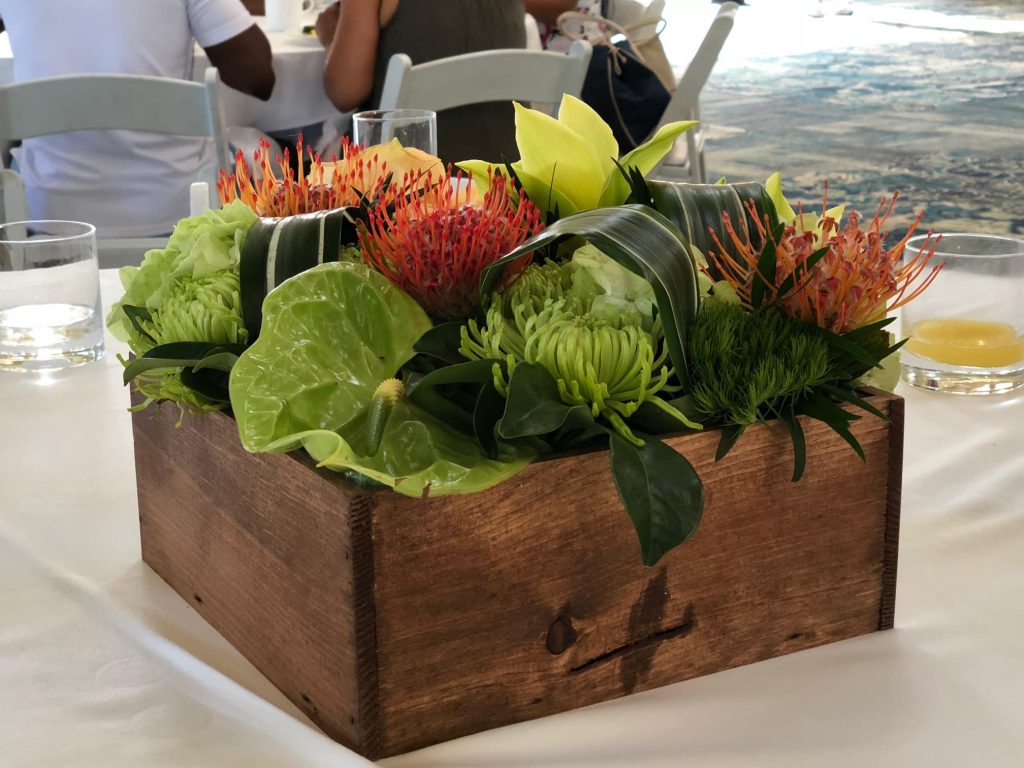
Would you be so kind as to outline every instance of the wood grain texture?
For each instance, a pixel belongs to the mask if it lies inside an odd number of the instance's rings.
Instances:
[[[136,464],[143,559],[230,642],[333,738],[358,746],[368,725],[361,718],[360,695],[363,684],[375,687],[375,666],[359,663],[354,595],[355,579],[351,507],[347,495],[326,477],[288,457],[247,454],[241,447],[233,420],[220,414],[204,417],[185,416],[178,429],[178,408],[168,405],[155,414],[150,411],[133,415]]]
[[[893,626],[902,447],[902,400],[876,394],[870,401],[893,417],[891,424],[866,416],[853,427],[869,458],[862,464],[846,444],[818,422],[804,421],[809,465],[801,483],[790,483],[792,452],[783,429],[751,428],[723,462],[714,462],[717,433],[672,438],[669,443],[686,454],[704,480],[707,504],[698,534],[651,569],[643,566],[632,525],[617,499],[604,452],[560,458],[533,465],[512,480],[480,494],[419,500],[386,493],[356,494],[335,478],[289,456],[252,456],[241,450],[231,418],[221,414],[189,419],[175,430],[176,410],[134,416],[144,559],[333,737],[374,759],[509,723],[537,717]]]

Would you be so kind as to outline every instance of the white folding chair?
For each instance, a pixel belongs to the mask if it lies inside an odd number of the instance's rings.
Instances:
[[[218,92],[219,75],[216,69],[208,68],[204,84],[156,77],[115,74],[72,75],[40,79],[0,87],[0,140],[19,140],[72,131],[121,129],[164,134],[213,138],[218,164],[226,168],[229,159]],[[165,238],[98,239],[101,266],[107,267],[138,263],[146,250],[165,246]],[[20,177],[13,171],[4,168],[0,182],[0,222],[22,220],[27,217],[24,190]]]
[[[722,48],[732,29],[739,5],[733,2],[726,2],[721,7],[711,24],[699,48],[680,80],[663,117],[661,123],[683,120],[700,120],[699,98],[702,90],[710,76]],[[707,183],[704,151],[705,135],[703,127],[699,124],[677,140],[673,149],[662,163],[653,173],[653,177],[674,180],[688,177],[693,183]]]
[[[561,53],[518,49],[475,52],[415,65],[406,54],[395,54],[389,62],[380,104],[380,109],[423,109],[438,111],[484,102],[516,100],[522,102],[552,104],[559,102],[563,94],[580,95],[591,54],[589,42],[575,41],[567,55]]]

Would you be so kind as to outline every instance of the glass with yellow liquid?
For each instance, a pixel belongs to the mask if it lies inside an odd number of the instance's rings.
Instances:
[[[1024,240],[1006,236],[962,234],[945,234],[938,245],[933,263],[945,265],[937,278],[925,292],[902,309],[902,332],[910,338],[902,350],[903,377],[909,384],[934,390],[959,394],[993,394],[1010,391],[1024,385]],[[926,244],[924,235],[910,239],[904,254],[904,259],[912,259]]]

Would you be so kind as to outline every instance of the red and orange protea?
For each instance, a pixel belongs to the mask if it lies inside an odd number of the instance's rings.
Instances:
[[[523,195],[512,198],[503,179],[493,179],[482,200],[475,199],[472,185],[460,174],[452,179],[450,168],[446,174],[419,173],[406,175],[399,188],[424,191],[396,196],[391,206],[378,205],[370,212],[368,227],[359,233],[365,261],[412,297],[433,317],[446,320],[466,319],[479,305],[479,280],[485,268],[541,230],[541,212]],[[529,264],[528,257],[509,267],[504,276],[507,283]]]
[[[843,227],[837,219],[824,215],[818,222],[820,232],[806,229],[806,217],[800,215],[785,227],[780,238],[776,239],[766,221],[762,221],[752,202],[749,206],[759,236],[753,240],[766,244],[758,248],[736,232],[730,221],[725,221],[726,233],[737,254],[731,256],[713,231],[712,236],[719,251],[709,254],[711,261],[748,308],[753,308],[755,276],[759,276],[765,294],[759,306],[776,306],[795,318],[840,334],[875,321],[912,300],[928,287],[942,266],[934,266],[926,273],[938,242],[929,240],[912,259],[902,261],[904,249],[924,215],[919,214],[902,239],[889,249],[884,246],[887,233],[882,229],[892,211],[898,195],[890,199],[884,199],[865,229],[858,213],[852,212]],[[757,269],[766,246],[775,250],[775,271],[773,275],[761,275]],[[819,261],[808,266],[808,261],[819,248],[828,249]],[[827,211],[827,186],[823,209]]]
[[[222,204],[239,199],[261,216],[279,217],[340,208],[378,199],[389,184],[389,178],[412,169],[424,169],[441,165],[437,158],[411,148],[404,148],[396,142],[364,149],[344,139],[342,146],[342,157],[326,163],[309,146],[305,147],[309,162],[309,172],[299,163],[298,179],[290,163],[289,149],[276,158],[277,171],[271,161],[270,144],[264,140],[253,156],[254,174],[240,150],[237,154],[235,172],[229,173],[222,169],[217,186]],[[302,156],[304,145],[300,134],[297,144],[298,156]]]

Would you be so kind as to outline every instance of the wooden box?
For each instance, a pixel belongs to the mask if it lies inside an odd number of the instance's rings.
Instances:
[[[699,532],[652,568],[643,567],[632,525],[618,501],[604,452],[558,458],[532,465],[511,481],[481,494],[420,500],[394,494],[357,492],[299,455],[249,455],[240,447],[234,421],[224,414],[185,418],[179,428],[174,406],[133,416],[143,559],[331,737],[372,759],[891,627],[894,613],[902,453],[902,399],[876,394],[870,400],[892,418],[890,423],[866,415],[853,428],[868,456],[863,464],[845,443],[818,422],[804,421],[809,465],[803,481],[790,483],[792,450],[782,428],[750,429],[726,460],[714,462],[717,432],[670,439],[690,459],[705,482],[707,504]]]

